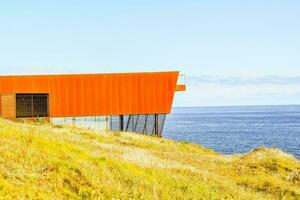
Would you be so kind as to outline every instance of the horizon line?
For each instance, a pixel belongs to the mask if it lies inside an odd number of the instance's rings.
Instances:
[[[254,105],[256,104],[242,105],[214,105],[208,106],[210,105],[205,106],[207,105],[199,106],[201,105],[189,106],[173,106],[173,108],[188,108],[197,107],[201,108],[216,107],[267,107],[278,106],[276,107],[285,106],[300,106],[300,102],[299,104],[258,104]]]

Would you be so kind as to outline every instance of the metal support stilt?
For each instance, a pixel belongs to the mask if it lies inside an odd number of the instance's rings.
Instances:
[[[155,130],[155,135],[158,135],[158,114],[155,114],[155,124],[154,122]]]
[[[120,131],[124,131],[124,116],[122,115],[120,115],[120,120],[119,129]]]
[[[106,133],[109,132],[109,116],[106,116]]]

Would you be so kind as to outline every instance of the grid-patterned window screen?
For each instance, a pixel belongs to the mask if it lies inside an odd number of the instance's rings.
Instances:
[[[49,117],[49,109],[48,105],[49,95],[47,94],[16,94],[16,114],[17,118],[21,118],[38,117]]]

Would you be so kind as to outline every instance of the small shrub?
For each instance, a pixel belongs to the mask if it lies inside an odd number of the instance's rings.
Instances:
[[[121,132],[117,131],[115,131],[114,130],[113,135],[117,137],[121,136]]]
[[[61,124],[55,124],[51,126],[54,128],[63,128],[65,127]]]

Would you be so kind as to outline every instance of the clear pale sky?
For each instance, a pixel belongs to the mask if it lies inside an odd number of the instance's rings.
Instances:
[[[95,1],[63,0],[35,1],[31,0],[23,1],[9,0],[11,1],[0,1],[0,74],[94,73],[111,72],[158,71],[179,70],[187,76],[187,91],[183,93],[178,93],[175,98],[175,106],[203,106],[300,104],[300,1],[290,0],[215,1],[187,0],[183,1],[173,0],[160,1],[150,0]]]

